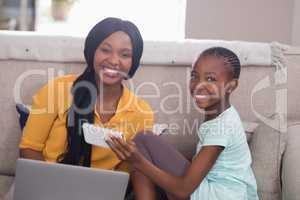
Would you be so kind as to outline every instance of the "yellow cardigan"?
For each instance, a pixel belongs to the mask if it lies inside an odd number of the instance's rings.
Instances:
[[[40,90],[33,98],[32,105],[32,109],[23,132],[23,136],[20,143],[19,147],[25,149],[25,148],[43,152],[44,159],[49,162],[56,162],[58,157],[65,152],[67,141],[66,119],[68,108],[70,107],[72,100],[72,96],[70,90],[73,83],[77,77],[76,75],[69,75],[57,78],[51,81]],[[130,140],[137,132],[145,130],[151,130],[153,125],[153,112],[150,106],[143,100],[134,95],[127,87],[123,86],[123,93],[118,103],[116,114],[107,123],[103,124],[98,114],[95,111],[95,124],[102,127],[115,129],[124,133],[126,140]],[[109,148],[105,148],[94,146],[92,146],[91,167],[105,169],[115,169],[124,171],[128,171],[128,166],[119,169],[121,162]]]

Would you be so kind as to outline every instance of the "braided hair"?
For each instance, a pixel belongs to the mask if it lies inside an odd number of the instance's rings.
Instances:
[[[223,58],[225,66],[226,65],[230,65],[232,69],[233,73],[233,78],[238,79],[240,75],[241,67],[240,61],[237,55],[232,51],[226,48],[222,47],[212,47],[208,49],[207,49],[201,53],[200,57],[209,56],[214,56],[218,58]]]
[[[82,134],[82,126],[83,122],[94,123],[94,110],[97,96],[99,93],[99,88],[96,81],[96,76],[94,68],[94,55],[97,48],[102,41],[113,33],[119,31],[125,32],[130,38],[133,48],[132,65],[128,74],[129,78],[133,77],[139,66],[143,50],[143,39],[137,27],[132,22],[126,21],[116,18],[106,18],[95,25],[89,32],[85,41],[84,50],[84,55],[87,65],[85,70],[74,82],[72,86],[73,101],[71,106],[68,111],[66,127],[67,131],[67,147],[65,152],[58,157],[58,162],[73,165],[81,165],[88,167],[91,165],[91,157],[92,149],[90,144],[86,143]]]

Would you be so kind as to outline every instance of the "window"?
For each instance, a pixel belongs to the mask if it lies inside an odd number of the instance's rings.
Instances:
[[[58,22],[53,20],[50,10],[51,4],[51,0],[41,0],[40,2],[36,29],[39,32],[54,34],[58,34],[80,36],[86,36],[89,30],[99,21],[107,17],[117,17],[129,20],[136,24],[140,30],[145,40],[177,40],[184,39],[185,29],[185,20],[186,0],[131,0],[127,1],[121,0],[76,0],[71,9],[68,17],[66,21]]]

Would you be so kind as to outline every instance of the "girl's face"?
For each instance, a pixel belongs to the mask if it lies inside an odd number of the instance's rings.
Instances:
[[[190,86],[190,92],[196,103],[199,108],[207,110],[213,110],[225,104],[221,103],[226,103],[225,100],[226,95],[228,95],[233,91],[237,84],[236,80],[232,78],[232,70],[230,66],[224,64],[224,59],[211,55],[207,55],[209,56],[204,56],[200,57],[193,68],[191,73]]]
[[[122,81],[128,74],[132,65],[132,45],[130,37],[126,33],[121,31],[118,31],[113,33],[108,37],[101,42],[95,52],[94,59],[94,67],[96,74],[98,78],[103,84],[108,85],[120,84]]]

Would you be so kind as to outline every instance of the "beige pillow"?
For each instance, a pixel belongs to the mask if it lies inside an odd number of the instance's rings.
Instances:
[[[283,156],[282,167],[282,183],[283,195],[283,199],[288,200],[298,200],[300,197],[300,192],[299,188],[300,184],[300,161],[299,157],[300,147],[300,122],[294,122],[288,125],[287,133],[286,148]]]
[[[259,199],[268,200],[281,200],[281,176],[280,178],[281,170],[281,165],[282,157],[285,145],[285,133],[281,133],[277,128],[275,129],[262,122],[260,122],[258,127],[256,128],[249,144],[251,152],[252,158],[252,168],[256,179],[258,190]],[[274,123],[279,125],[279,120],[277,115],[269,119],[274,119]]]

